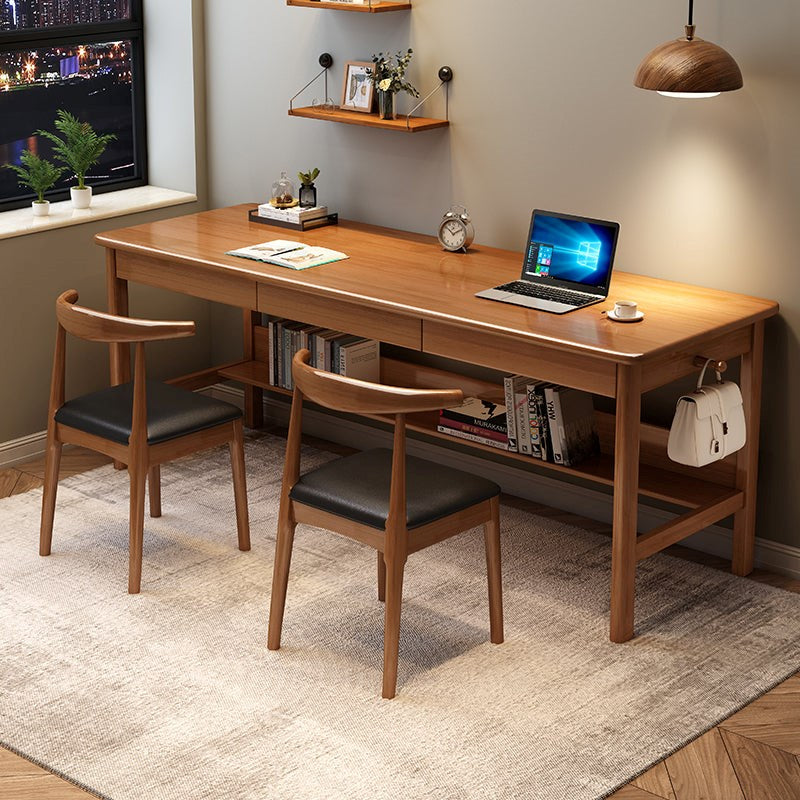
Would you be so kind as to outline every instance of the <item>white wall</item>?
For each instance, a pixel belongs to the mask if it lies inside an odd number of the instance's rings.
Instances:
[[[707,101],[673,101],[632,87],[635,66],[653,46],[682,34],[686,7],[682,2],[504,0],[415,0],[413,12],[372,15],[287,7],[281,0],[206,0],[209,164],[212,206],[265,198],[277,173],[320,166],[319,197],[344,216],[430,233],[452,200],[466,204],[474,216],[479,242],[521,250],[532,207],[551,208],[621,221],[618,269],[774,298],[783,302],[783,316],[769,325],[759,524],[759,535],[800,546],[800,494],[786,488],[800,466],[800,425],[797,414],[800,314],[796,228],[800,222],[800,7],[795,0],[705,0],[696,7],[697,34],[729,49],[746,76],[744,90]],[[331,90],[339,96],[344,60],[369,60],[374,51],[410,47],[416,51],[412,77],[424,91],[433,87],[438,66],[447,63],[454,69],[448,130],[409,135],[286,117],[289,97],[316,73],[318,53],[329,50],[336,59]],[[238,332],[238,318],[214,311],[214,347],[218,358],[229,330]],[[647,399],[648,415],[663,418],[674,401],[674,392]],[[428,110],[435,117],[444,109],[437,98]]]

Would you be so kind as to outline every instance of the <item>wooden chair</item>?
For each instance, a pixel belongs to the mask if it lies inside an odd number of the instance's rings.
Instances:
[[[378,598],[385,601],[383,698],[393,698],[396,692],[402,589],[406,556],[483,523],[484,527],[489,593],[490,639],[495,645],[503,642],[502,590],[500,561],[499,486],[489,480],[409,456],[405,453],[405,414],[433,410],[459,403],[464,398],[461,390],[419,390],[380,385],[351,379],[309,367],[309,350],[301,350],[293,359],[294,390],[281,495],[268,633],[268,649],[279,650],[295,527],[299,522],[325,528],[373,547],[378,551]],[[340,459],[300,476],[301,417],[303,397],[328,408],[350,413],[395,415],[393,450],[371,450]]]
[[[160,464],[224,443],[229,444],[232,465],[239,550],[250,550],[250,543],[243,441],[242,412],[235,406],[169,385],[146,380],[144,342],[188,337],[195,333],[195,322],[168,322],[119,317],[77,306],[78,292],[70,289],[56,300],[57,332],[48,415],[45,478],[40,535],[40,556],[50,555],[62,444],[75,444],[97,451],[127,465],[130,477],[130,531],[128,592],[139,593],[141,580],[145,483],[149,484],[150,516],[161,516]],[[135,374],[133,382],[109,388],[65,402],[65,357],[67,332],[79,338],[95,342],[136,344]]]

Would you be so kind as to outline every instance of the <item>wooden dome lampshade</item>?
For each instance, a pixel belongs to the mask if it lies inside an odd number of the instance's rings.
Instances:
[[[722,92],[738,90],[743,86],[742,74],[735,60],[726,50],[714,44],[694,37],[695,27],[693,23],[693,0],[689,0],[689,21],[685,28],[686,37],[663,44],[651,51],[640,64],[635,75],[634,84],[640,88],[656,91],[665,96],[688,98],[700,98],[716,96]]]

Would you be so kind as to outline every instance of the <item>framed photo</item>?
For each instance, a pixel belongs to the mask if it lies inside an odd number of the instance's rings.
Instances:
[[[345,72],[341,108],[357,112],[368,113],[372,112],[373,96],[373,85],[368,70],[371,70],[373,66],[372,62],[362,62],[350,61],[345,64]]]

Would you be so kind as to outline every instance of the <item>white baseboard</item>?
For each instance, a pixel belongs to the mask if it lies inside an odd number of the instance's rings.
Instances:
[[[499,484],[506,493],[610,524],[612,517],[612,496],[604,492],[558,480],[505,463],[501,463],[410,436],[407,445],[409,453],[443,464],[482,474]],[[303,431],[310,435],[358,449],[391,445],[391,432],[350,418],[338,417],[320,410],[307,408],[303,415]],[[800,548],[756,537],[755,566],[800,580]],[[9,467],[44,453],[46,432],[41,432],[0,444],[0,468]],[[730,558],[732,546],[731,530],[714,525],[682,542],[686,547],[725,558]],[[674,518],[675,514],[656,508],[640,505],[639,530],[648,530]],[[288,426],[289,403],[266,395],[264,402],[267,418]],[[244,402],[242,389],[224,384],[218,384],[203,392],[243,407]]]
[[[12,467],[17,464],[37,457],[45,453],[46,431],[42,431],[27,436],[0,444],[0,469]]]

